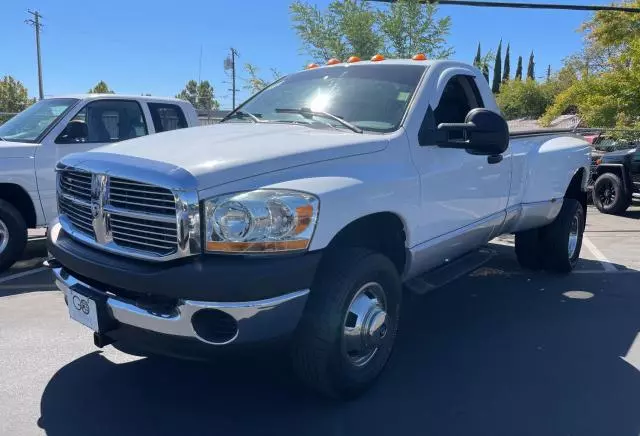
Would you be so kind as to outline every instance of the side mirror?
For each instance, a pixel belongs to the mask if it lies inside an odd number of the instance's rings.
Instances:
[[[88,128],[85,122],[80,120],[72,120],[65,128],[55,141],[57,143],[63,144],[74,143],[82,143],[87,141],[88,137]]]
[[[469,153],[484,155],[497,155],[502,153],[508,148],[509,142],[509,132],[507,123],[502,116],[486,109],[477,108],[470,111],[467,116],[464,123],[442,123],[437,126],[436,133],[436,145],[443,148],[447,148],[466,149]]]

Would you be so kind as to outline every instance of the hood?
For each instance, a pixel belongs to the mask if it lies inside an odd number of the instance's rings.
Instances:
[[[36,149],[38,145],[30,143],[15,142],[2,140],[0,143],[0,159],[13,158],[32,158],[35,154]]]
[[[199,190],[257,175],[311,163],[379,151],[386,147],[388,140],[385,136],[374,134],[359,134],[340,130],[311,128],[307,126],[287,124],[226,123],[214,125],[177,130],[138,138],[99,148],[91,152],[107,153],[162,162],[188,170],[197,180]]]
[[[606,153],[602,156],[603,161],[620,160],[627,156],[632,154],[636,152],[636,148],[631,148],[633,149],[619,150],[618,150]]]

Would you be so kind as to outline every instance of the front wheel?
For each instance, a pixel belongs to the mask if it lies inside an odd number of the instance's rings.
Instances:
[[[594,204],[600,212],[608,214],[621,214],[628,208],[631,203],[631,196],[625,187],[621,179],[616,174],[610,173],[604,173],[598,177],[594,184],[592,196]]]
[[[354,397],[370,387],[384,368],[390,356],[397,332],[401,299],[401,282],[395,265],[384,255],[365,249],[343,249],[339,253],[329,254],[332,258],[324,264],[313,287],[302,319],[295,336],[292,348],[293,367],[301,380],[313,389],[329,397],[340,398]]]
[[[27,242],[27,226],[20,212],[11,204],[3,200],[0,200],[0,272],[4,271],[9,268],[22,256]]]

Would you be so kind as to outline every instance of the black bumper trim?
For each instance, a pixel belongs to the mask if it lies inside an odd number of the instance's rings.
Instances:
[[[250,301],[275,297],[302,289],[310,288],[322,255],[320,251],[294,255],[281,255],[257,258],[241,256],[202,255],[161,263],[146,262],[114,255],[91,248],[74,240],[60,228],[59,232],[48,232],[47,247],[50,253],[64,268],[95,285],[107,287],[117,295],[119,289],[127,293],[182,299],[225,302]]]

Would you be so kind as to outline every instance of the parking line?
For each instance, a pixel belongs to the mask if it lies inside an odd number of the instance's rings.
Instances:
[[[38,273],[46,270],[49,268],[44,267],[40,267],[35,269],[18,273],[4,277],[0,278],[0,283],[4,283],[12,280],[24,277]]]
[[[600,263],[603,267],[606,272],[617,272],[618,270],[590,240],[590,239],[583,235],[583,243]]]

